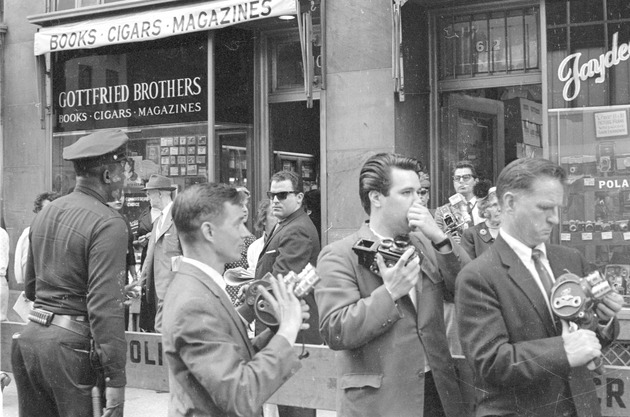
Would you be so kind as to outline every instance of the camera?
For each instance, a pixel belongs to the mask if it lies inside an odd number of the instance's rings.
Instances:
[[[621,220],[616,222],[617,226],[617,229],[622,232],[627,232],[628,230],[628,220]]]
[[[613,291],[608,281],[602,277],[598,271],[594,271],[586,276],[581,278],[574,274],[567,272],[559,277],[551,290],[550,298],[551,302],[551,308],[555,315],[562,319],[575,322],[582,328],[588,328],[592,330],[592,326],[597,324],[595,309],[596,305],[609,293]]]
[[[577,232],[581,230],[581,226],[582,226],[579,221],[575,220],[570,220],[569,223],[569,231],[572,232]]]
[[[435,210],[441,214],[446,228],[445,232],[452,236],[459,236],[468,226],[465,216],[460,213],[454,206],[450,205],[447,205],[436,208],[438,209]]]
[[[249,324],[255,319],[269,327],[277,327],[279,323],[271,306],[262,295],[261,287],[266,288],[268,292],[273,293],[271,286],[270,279],[274,276],[270,273],[266,273],[261,279],[251,281],[243,296],[244,300],[243,304],[236,308],[239,313]],[[313,288],[321,280],[314,267],[310,263],[298,274],[290,270],[282,279],[285,284],[295,283],[293,291],[294,295],[298,298],[304,298]]]
[[[379,269],[376,260],[376,254],[380,252],[388,268],[394,266],[409,247],[415,248],[410,242],[409,235],[400,235],[392,239],[383,239],[380,243],[366,239],[359,239],[351,249],[357,254],[359,260],[359,264],[369,269],[373,272],[379,274]],[[407,262],[418,256],[417,251],[414,252]]]
[[[590,221],[586,221],[583,225],[583,231],[586,232],[593,232],[595,228],[594,222]]]

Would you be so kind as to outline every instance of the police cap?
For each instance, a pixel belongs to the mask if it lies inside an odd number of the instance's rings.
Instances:
[[[91,165],[93,163],[106,164],[112,162],[119,162],[126,159],[126,148],[125,146],[128,141],[127,135],[120,130],[108,130],[106,131],[99,131],[83,137],[73,144],[63,149],[63,159],[69,161],[87,163]]]

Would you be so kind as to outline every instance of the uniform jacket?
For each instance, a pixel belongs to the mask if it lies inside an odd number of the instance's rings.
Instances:
[[[422,415],[423,405],[425,360],[430,367],[447,416],[456,417],[466,416],[454,364],[450,355],[444,328],[443,299],[445,291],[453,291],[455,278],[461,267],[470,259],[455,243],[450,254],[439,254],[422,234],[411,234],[412,242],[422,254],[423,259],[421,263],[422,276],[416,285],[417,311],[408,295],[394,302],[386,289],[380,276],[359,264],[357,256],[351,249],[359,239],[378,240],[366,224],[359,231],[324,248],[319,258],[317,269],[322,280],[316,289],[315,295],[320,311],[320,332],[332,350],[337,350],[338,387],[337,410],[340,416],[360,416],[401,417]]]
[[[298,209],[277,225],[270,237],[266,240],[259,257],[256,267],[255,278],[260,280],[268,271],[275,277],[279,274],[285,275],[288,271],[301,272],[308,263],[315,267],[320,250],[320,243],[318,233],[310,218],[302,208]],[[304,298],[310,307],[309,329],[300,331],[297,341],[314,344],[320,344],[322,340],[318,330],[318,315],[313,293]]]
[[[142,274],[142,279],[145,280],[147,289],[146,295],[149,300],[163,300],[167,289],[174,276],[171,264],[171,258],[182,254],[181,247],[175,226],[173,222],[171,210],[167,211],[163,226],[160,231],[156,230],[160,220],[159,216],[153,223],[153,227],[148,245],[147,254],[143,267]]]
[[[459,333],[464,353],[474,371],[479,395],[477,416],[496,415],[509,415],[551,417],[571,414],[573,406],[571,400],[562,400],[572,395],[579,415],[588,416],[600,416],[600,409],[591,372],[584,367],[570,368],[563,346],[560,322],[555,325],[543,295],[530,272],[500,234],[494,244],[480,257],[468,264],[458,276],[456,286],[456,305],[458,309]],[[586,261],[577,250],[555,245],[547,245],[547,255],[554,275],[557,279],[566,269],[581,277],[588,271]],[[602,340],[603,346],[610,341]]]
[[[478,257],[494,243],[494,239],[490,233],[490,232],[485,221],[465,230],[462,235],[460,245],[467,253],[472,260]]]
[[[273,336],[269,330],[261,335],[252,343],[247,336],[247,330],[226,293],[206,274],[192,265],[182,262],[168,291],[164,303],[163,341],[165,355],[169,368],[170,399],[168,416],[262,416],[262,407],[265,401],[288,379],[301,367],[296,354],[287,340],[280,336]]]

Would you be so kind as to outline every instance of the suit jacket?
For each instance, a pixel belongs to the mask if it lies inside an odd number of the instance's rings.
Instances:
[[[424,400],[424,382],[425,362],[430,366],[446,415],[450,417],[460,417],[466,415],[454,362],[449,352],[445,331],[443,313],[444,292],[453,291],[455,278],[460,269],[470,258],[452,241],[453,251],[448,254],[442,254],[435,250],[423,234],[411,234],[412,242],[422,254],[422,275],[415,288],[417,299],[417,311],[408,295],[394,302],[383,284],[382,278],[358,262],[358,258],[351,248],[360,239],[378,240],[366,224],[359,231],[324,248],[319,258],[317,269],[322,280],[316,288],[315,295],[320,311],[320,332],[332,350],[340,351],[335,355],[338,373],[337,410],[340,416],[391,416],[401,417],[422,415]]]
[[[172,220],[171,209],[165,215],[163,227],[158,232],[157,227],[160,217],[157,218],[154,222],[148,246],[147,255],[143,266],[142,275],[142,279],[146,281],[146,286],[147,290],[146,295],[148,300],[152,300],[156,299],[161,302],[164,298],[168,287],[174,276],[171,264],[171,258],[182,254],[181,247],[175,226]]]
[[[490,233],[489,229],[485,221],[465,230],[462,235],[460,243],[461,247],[465,250],[471,259],[474,259],[478,257],[494,243],[494,239]]]
[[[592,378],[593,374],[584,367],[570,368],[564,349],[560,322],[555,325],[542,293],[530,272],[500,234],[494,244],[480,257],[468,264],[459,274],[456,284],[456,301],[460,340],[465,354],[474,371],[478,390],[477,416],[496,415],[509,415],[549,417],[573,414],[573,402],[579,414],[585,416],[600,416],[600,408]],[[566,269],[581,277],[589,272],[586,261],[576,249],[547,244],[547,256],[555,277],[562,275]],[[611,340],[602,340],[603,346]]]
[[[309,216],[301,207],[294,212],[278,224],[273,232],[265,242],[256,265],[255,278],[260,280],[268,271],[275,277],[279,274],[284,275],[290,271],[300,273],[309,262],[315,267],[320,250],[320,243],[317,231]],[[321,344],[322,340],[318,330],[318,310],[312,293],[305,297],[305,301],[310,305],[309,329],[300,331],[297,341],[314,344]]]
[[[192,265],[182,262],[164,300],[163,342],[165,355],[169,369],[169,385],[170,389],[169,416],[262,416],[262,405],[279,387],[299,369],[301,365],[291,345],[284,337],[274,335],[269,331],[260,335],[253,343],[248,339],[245,325],[233,306],[227,294],[205,273]]]

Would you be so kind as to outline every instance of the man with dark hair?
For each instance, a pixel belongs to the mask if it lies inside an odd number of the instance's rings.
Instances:
[[[478,179],[474,165],[469,161],[458,161],[453,169],[453,183],[455,192],[459,194],[465,199],[467,207],[467,212],[470,218],[469,227],[482,222],[483,222],[476,206],[477,201],[473,191],[474,186],[478,181]],[[444,224],[443,212],[439,207],[435,213],[435,219],[438,224],[443,230],[447,230],[447,225]],[[459,241],[459,235],[455,238]]]
[[[597,307],[597,331],[569,328],[566,322],[554,319],[549,298],[554,281],[567,270],[583,278],[590,270],[584,257],[575,249],[547,243],[559,220],[559,211],[563,204],[566,177],[562,168],[548,160],[527,158],[514,161],[504,168],[498,177],[497,194],[501,207],[502,220],[498,237],[493,245],[461,271],[456,282],[456,304],[458,309],[459,333],[465,355],[475,374],[475,384],[479,392],[477,416],[600,416],[601,412],[591,372],[586,365],[601,355],[601,347],[613,340],[618,329],[614,319],[624,300],[616,293],[609,293]]]
[[[337,351],[338,386],[337,413],[344,416],[431,416],[461,417],[466,413],[453,360],[449,353],[444,326],[442,305],[445,292],[452,292],[456,275],[469,258],[437,225],[426,207],[420,203],[420,163],[414,159],[390,153],[380,153],[369,158],[361,170],[359,178],[359,195],[364,209],[369,216],[369,222],[353,234],[324,248],[319,258],[317,270],[322,280],[316,289],[315,295],[320,312],[320,331],[330,348]],[[409,238],[410,246],[393,266],[387,266],[379,252],[376,256],[379,273],[361,261],[352,248],[359,242],[381,243],[400,236]]]
[[[284,275],[290,271],[297,273],[301,272],[308,263],[315,266],[320,249],[320,243],[317,231],[312,221],[302,207],[304,197],[301,180],[294,172],[286,171],[280,171],[272,175],[270,189],[267,195],[271,202],[271,210],[274,216],[278,219],[278,223],[264,244],[256,266],[255,279],[260,279],[268,272],[275,276],[279,274]],[[318,315],[313,293],[304,297],[310,308],[309,330],[300,332],[297,341],[312,344],[321,344],[322,340],[318,330]],[[315,416],[316,411],[311,409],[301,409],[294,407],[278,406],[280,417]]]
[[[73,162],[77,177],[74,191],[49,203],[32,222],[25,283],[26,298],[34,301],[34,308],[29,317],[30,321],[19,335],[14,336],[12,351],[12,365],[18,391],[20,415],[74,417],[93,415],[91,391],[95,385],[104,390],[106,401],[106,416],[123,416],[126,352],[123,299],[126,275],[125,258],[127,247],[127,227],[121,215],[107,205],[123,186],[123,169],[121,162],[125,160],[127,136],[119,130],[97,132],[81,138],[63,150],[63,158]]]
[[[262,416],[262,406],[276,390],[301,367],[293,347],[299,330],[309,325],[301,323],[308,317],[308,306],[293,295],[294,284],[284,285],[283,280],[271,279],[273,296],[262,288],[263,296],[270,304],[279,322],[279,328],[274,335],[269,329],[251,342],[248,337],[246,325],[233,306],[225,288],[226,284],[221,274],[225,263],[239,259],[244,236],[242,226],[245,216],[241,196],[237,190],[224,184],[205,184],[193,185],[182,192],[175,200],[172,212],[184,254],[176,261],[177,271],[164,299],[163,335],[164,351],[169,368],[170,399],[168,416]]]

